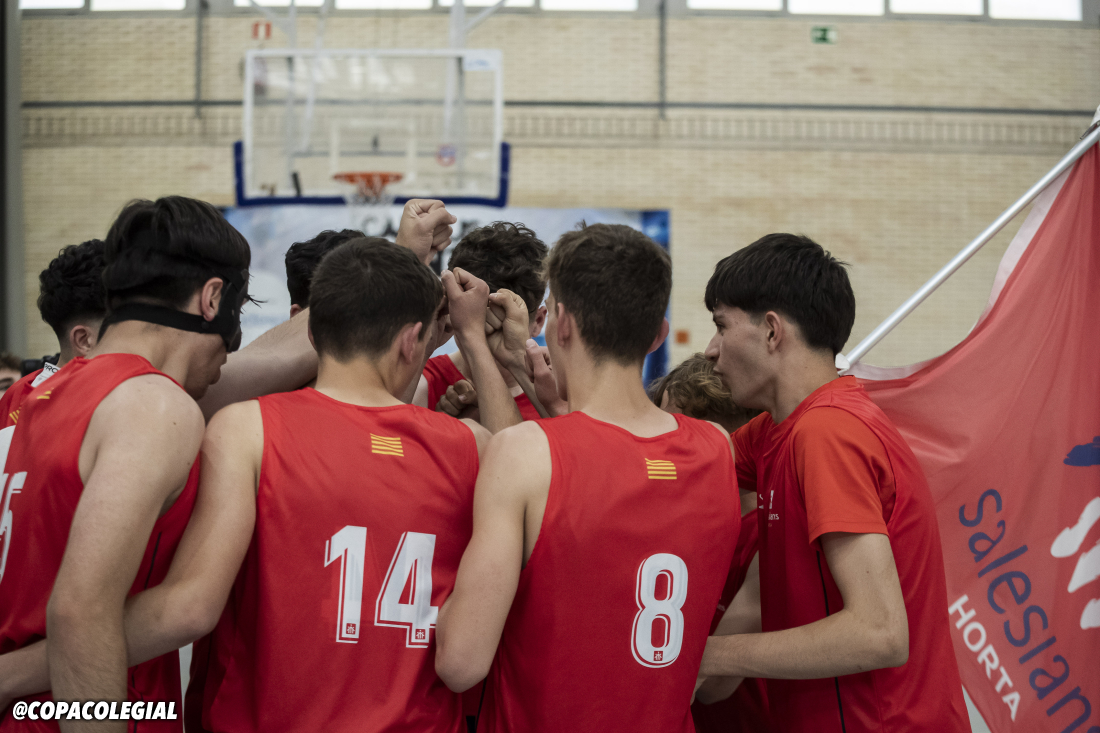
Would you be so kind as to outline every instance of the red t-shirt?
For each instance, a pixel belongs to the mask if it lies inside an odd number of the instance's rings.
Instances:
[[[45,368],[31,373],[23,377],[6,390],[0,397],[0,428],[17,424],[21,404],[27,395],[35,388],[58,371],[58,368],[50,364]]]
[[[774,730],[768,710],[765,680],[749,678],[743,681],[729,698],[707,705],[697,701],[691,707],[696,733],[768,733]],[[715,630],[733,599],[744,583],[749,567],[759,548],[759,528],[756,508],[743,516],[734,559],[711,626],[711,634]]]
[[[740,523],[740,505],[728,442],[713,425],[677,414],[678,429],[652,438],[639,438],[625,430],[577,412],[538,422],[549,442],[553,474],[536,547],[520,575],[518,587],[490,673],[479,730],[492,732],[629,731],[694,732],[689,705],[711,621],[731,564]]]
[[[428,384],[428,409],[435,411],[439,400],[446,392],[449,387],[459,381],[467,379],[457,368],[449,355],[446,354],[429,359],[425,366],[423,374]],[[526,394],[521,393],[514,398],[523,420],[535,420],[540,419],[540,415]]]
[[[203,726],[208,730],[310,732],[433,731],[458,733],[465,727],[459,699],[435,674],[434,629],[438,612],[452,590],[459,563],[472,531],[472,500],[478,465],[476,440],[466,424],[412,405],[374,408],[343,404],[309,388],[260,398],[264,439],[254,536],[209,649],[199,649],[207,658]]]
[[[774,631],[805,625],[826,617],[844,606],[818,539],[825,532],[880,533],[889,537],[907,610],[910,658],[903,666],[820,680],[767,680],[767,691],[771,712],[779,729],[831,733],[859,733],[865,731],[945,732],[970,730],[955,656],[949,636],[946,587],[941,543],[932,498],[921,467],[899,432],[851,376],[829,382],[807,397],[789,417],[777,425],[766,412],[733,434],[740,488],[757,490],[760,513],[760,567],[763,631]]]
[[[46,606],[63,557],[73,517],[83,489],[77,461],[88,424],[100,402],[122,382],[143,374],[161,374],[142,357],[129,354],[105,354],[90,360],[76,358],[54,377],[25,395],[16,426],[0,428],[0,464],[6,453],[0,540],[6,560],[0,579],[0,654],[31,645],[46,636]],[[164,580],[196,499],[200,464],[196,459],[185,487],[170,508],[156,521],[130,592],[135,594]],[[128,726],[132,732],[140,722],[140,731],[182,731],[181,701],[178,652],[172,652],[129,669],[127,676],[128,700],[174,702],[177,719],[133,721]],[[57,721],[15,721],[9,713],[0,724],[0,731],[58,731]],[[49,693],[24,698],[27,702],[50,700]]]

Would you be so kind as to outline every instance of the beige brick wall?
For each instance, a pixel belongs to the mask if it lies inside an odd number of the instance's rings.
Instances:
[[[1046,171],[1087,124],[1087,118],[1056,118],[899,114],[674,111],[670,122],[644,134],[582,132],[539,125],[552,117],[656,118],[654,111],[511,108],[508,121],[513,153],[512,204],[527,206],[595,206],[671,209],[674,269],[673,327],[689,331],[691,343],[672,349],[675,360],[705,347],[711,331],[701,292],[717,260],[769,231],[806,233],[851,264],[859,311],[850,347]],[[1100,100],[1100,50],[1095,29],[954,22],[837,22],[839,44],[814,47],[808,37],[813,20],[676,18],[669,25],[668,99],[679,102],[860,104],[1090,109]],[[53,351],[53,336],[36,316],[37,274],[62,245],[102,234],[127,199],[177,193],[232,204],[231,151],[239,110],[208,107],[200,125],[186,108],[26,110],[24,173],[30,354]],[[34,101],[187,99],[193,96],[194,21],[188,18],[25,18],[23,23],[23,98]],[[504,49],[507,100],[654,101],[657,97],[657,24],[653,19],[508,16],[493,17],[473,34],[469,45]],[[946,350],[965,334],[981,311],[1013,224],[877,349],[868,361],[881,364],[910,363]],[[435,14],[329,18],[326,47],[436,47],[445,43],[446,18]],[[203,90],[207,99],[240,99],[242,53],[255,44],[249,38],[253,17],[212,17],[206,21]],[[788,126],[778,135],[700,132],[706,120],[774,123]],[[903,131],[877,136],[858,126],[869,121],[901,124]],[[819,134],[789,126],[809,118],[833,131]],[[311,44],[313,19],[301,21],[299,41]]]

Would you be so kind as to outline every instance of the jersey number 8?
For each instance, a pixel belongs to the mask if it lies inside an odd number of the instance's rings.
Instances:
[[[680,653],[684,630],[684,618],[681,610],[686,600],[688,580],[688,570],[683,560],[674,554],[660,553],[648,557],[638,568],[636,587],[636,602],[639,609],[634,619],[632,634],[632,652],[636,661],[646,667],[659,668],[672,664]],[[656,597],[659,584],[664,591],[660,600]]]
[[[406,629],[406,647],[423,648],[428,646],[431,627],[436,625],[439,608],[431,605],[432,587],[432,568],[436,538],[434,534],[406,532],[401,537],[376,602],[375,625],[399,627]],[[341,575],[336,642],[357,643],[360,634],[367,528],[347,525],[326,542],[325,567],[340,559]],[[402,602],[403,591],[412,582],[408,602]]]

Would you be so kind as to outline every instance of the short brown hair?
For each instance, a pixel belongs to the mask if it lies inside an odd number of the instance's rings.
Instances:
[[[717,422],[731,433],[761,413],[761,411],[742,408],[734,404],[730,392],[714,372],[714,365],[699,352],[672,369],[667,375],[654,383],[650,389],[650,398],[659,407],[665,394],[689,417]]]
[[[309,323],[318,352],[342,361],[361,355],[375,357],[387,351],[400,331],[409,324],[425,323],[419,338],[424,338],[444,294],[442,283],[410,250],[378,237],[362,237],[350,240],[330,251],[317,266],[311,285]]]
[[[582,224],[581,228],[563,234],[547,259],[547,272],[551,294],[575,316],[581,337],[596,360],[610,359],[626,364],[643,360],[660,331],[671,293],[671,262],[667,253],[642,233],[625,225],[599,224],[588,226]]]
[[[524,301],[529,313],[535,312],[543,302],[546,286],[543,263],[548,251],[546,246],[533,231],[520,223],[495,222],[470,231],[455,247],[449,261],[449,268],[458,267],[485,281],[492,292],[505,288],[519,295]]]

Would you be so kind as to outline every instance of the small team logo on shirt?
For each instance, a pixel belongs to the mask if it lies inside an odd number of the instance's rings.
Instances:
[[[654,651],[654,662],[659,662],[663,661],[663,651]]]
[[[400,437],[387,437],[371,434],[371,452],[376,454],[389,455],[403,457],[403,450]]]
[[[354,636],[356,632],[356,624],[352,623],[346,623],[346,635],[350,636]]]
[[[415,639],[418,641],[426,641],[426,631],[423,629],[417,629],[415,632]]]
[[[671,461],[647,459],[646,460],[647,475],[649,479],[655,479],[674,480],[677,478],[675,465]]]

